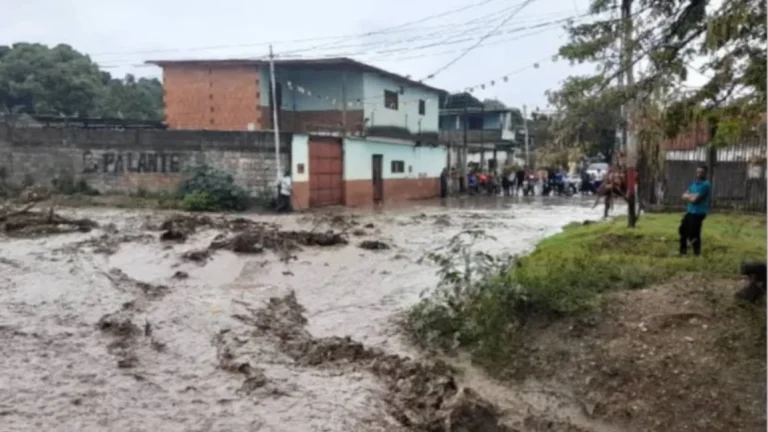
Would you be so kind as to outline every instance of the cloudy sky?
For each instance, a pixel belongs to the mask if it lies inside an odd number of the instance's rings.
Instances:
[[[546,108],[545,90],[556,88],[566,76],[590,71],[588,66],[573,67],[564,61],[552,62],[551,58],[566,40],[563,26],[568,18],[583,20],[589,0],[533,0],[523,7],[526,0],[327,0],[320,2],[312,0],[265,1],[261,0],[141,0],[121,1],[87,0],[0,0],[0,45],[23,41],[51,44],[66,43],[89,55],[104,68],[117,75],[128,73],[160,77],[160,68],[142,65],[145,60],[192,58],[257,58],[267,54],[269,42],[273,44],[276,56],[285,57],[348,56],[417,79],[439,72],[426,82],[449,91],[459,91],[471,86],[487,85],[474,93],[480,97],[498,98],[510,105]],[[488,35],[486,39],[462,58],[456,58]]]

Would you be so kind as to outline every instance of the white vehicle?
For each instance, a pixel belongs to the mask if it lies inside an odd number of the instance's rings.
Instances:
[[[602,180],[603,175],[607,172],[609,168],[609,164],[605,163],[593,163],[588,166],[586,171],[589,176],[594,180],[598,181]]]

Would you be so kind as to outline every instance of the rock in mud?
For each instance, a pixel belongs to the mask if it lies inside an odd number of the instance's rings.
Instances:
[[[359,248],[370,250],[384,250],[391,249],[389,245],[383,242],[376,240],[365,240],[359,244]]]
[[[174,279],[181,280],[189,278],[189,274],[183,271],[176,271],[172,277]]]
[[[97,328],[102,331],[121,337],[129,337],[140,333],[140,330],[131,320],[130,314],[123,310],[105,315],[97,322]]]
[[[438,420],[436,424],[431,425],[431,430],[458,432],[494,432],[509,429],[503,429],[499,424],[499,414],[495,407],[486,401],[480,398],[475,392],[468,388],[464,388],[442,404],[440,411],[437,416]]]
[[[188,251],[182,254],[182,259],[200,264],[203,264],[208,261],[211,257],[211,253],[209,249],[202,249],[200,250],[194,250]]]

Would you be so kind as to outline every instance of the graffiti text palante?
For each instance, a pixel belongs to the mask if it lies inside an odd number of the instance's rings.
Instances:
[[[113,153],[109,152],[102,155],[102,172],[109,173],[135,172],[138,173],[179,173],[181,170],[179,154],[149,153]]]

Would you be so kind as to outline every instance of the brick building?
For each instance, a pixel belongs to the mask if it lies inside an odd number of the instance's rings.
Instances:
[[[294,206],[301,208],[329,205],[357,205],[433,197],[439,195],[439,174],[446,164],[447,151],[439,145],[438,128],[439,100],[444,91],[387,71],[346,58],[306,60],[281,60],[275,62],[275,98],[272,94],[269,62],[261,60],[224,60],[150,61],[163,68],[164,98],[167,124],[170,129],[273,130],[273,104],[277,104],[279,131],[292,133],[291,168],[294,184]]]

